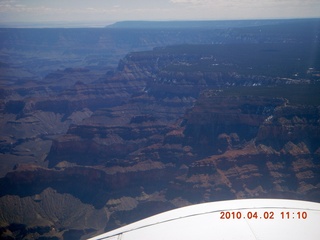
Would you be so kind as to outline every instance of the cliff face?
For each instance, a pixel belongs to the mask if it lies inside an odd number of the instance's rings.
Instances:
[[[195,105],[186,115],[184,120],[185,128],[184,133],[190,145],[196,145],[205,149],[211,149],[212,152],[220,152],[225,150],[229,147],[230,141],[236,142],[239,144],[245,141],[249,141],[256,137],[260,127],[267,117],[271,116],[277,107],[285,104],[285,99],[275,99],[263,97],[252,97],[248,96],[238,97],[231,97],[219,96],[219,91],[205,91],[199,98]]]
[[[319,147],[318,145],[320,133],[318,128],[319,124],[320,114],[319,107],[305,106],[283,106],[285,107],[277,108],[274,112],[264,123],[260,128],[257,137],[257,141],[266,144],[270,145],[277,149],[281,148],[290,141],[296,144],[300,142],[304,142],[313,153]]]
[[[212,44],[210,35],[200,31],[193,35],[188,30],[180,32],[184,36],[189,36],[188,42],[198,41],[202,35],[206,35],[205,43],[211,44],[159,47],[148,51],[128,53],[115,68],[106,67],[102,56],[87,56],[85,62],[93,62],[91,66],[54,71],[39,80],[30,81],[32,74],[22,79],[3,83],[0,92],[1,133],[0,148],[1,173],[0,184],[0,236],[15,239],[77,239],[100,233],[165,210],[201,202],[239,198],[266,197],[290,198],[320,201],[319,182],[320,131],[319,88],[318,80],[319,60],[310,65],[307,56],[314,42],[303,39],[283,37],[279,31],[276,39],[270,37],[259,45],[261,34],[255,27],[256,32],[247,34],[248,29],[228,30],[228,35],[224,37],[222,30],[214,34],[218,43],[222,38],[224,44]],[[151,47],[160,45],[168,39],[184,39],[174,31],[164,37],[159,31],[148,43]],[[115,40],[103,35],[98,43],[110,49],[107,45],[124,38],[119,31]],[[129,49],[143,47],[144,30],[135,36],[136,42]],[[63,30],[57,35],[66,37],[57,41],[67,46],[72,34],[67,36]],[[91,44],[97,42],[94,34]],[[81,50],[70,49],[74,54]],[[283,44],[284,39],[292,43]]]
[[[26,201],[31,201],[37,211],[62,210],[56,203],[43,202],[49,192],[56,199],[66,195],[73,202],[77,202],[77,206],[85,209],[91,205],[93,211],[83,212],[87,218],[96,213],[106,223],[106,229],[110,229],[164,210],[199,202],[238,198],[261,197],[272,197],[304,199],[318,201],[320,196],[318,174],[320,168],[319,157],[319,114],[318,107],[289,105],[285,99],[268,97],[234,96],[227,96],[221,91],[209,90],[203,92],[193,106],[183,114],[176,112],[177,105],[171,103],[165,106],[168,112],[172,111],[172,120],[180,117],[180,121],[173,121],[163,114],[163,104],[150,107],[153,97],[142,93],[133,97],[127,104],[107,109],[101,109],[77,124],[71,125],[66,134],[54,140],[47,161],[50,168],[27,165],[20,165],[1,180],[2,187],[7,186],[1,197],[2,204],[6,204],[7,196],[16,195],[20,197],[11,200],[20,205]],[[73,234],[85,235],[103,228],[94,222],[73,221],[75,213],[71,211],[68,216],[50,217],[44,231],[46,236],[67,236],[72,233],[60,227],[66,217],[72,222],[66,227],[78,229]],[[2,220],[3,225],[9,225],[13,221],[21,223],[22,219],[12,219],[5,215]],[[41,226],[31,215],[29,221]],[[308,132],[298,138],[302,131]],[[20,234],[12,230],[13,234]]]
[[[216,89],[235,86],[268,86],[282,84],[290,84],[315,83],[315,70],[298,61],[307,60],[308,54],[314,46],[306,43],[292,43],[288,44],[274,43],[262,43],[260,44],[224,44],[220,45],[212,44],[194,45],[188,44],[175,46],[161,47],[156,47],[152,51],[136,52],[129,53],[120,61],[115,71],[110,71],[108,77],[104,82],[117,79],[124,79],[128,81],[127,85],[133,84],[139,79],[142,83],[140,85],[144,92],[158,99],[180,97],[190,97],[197,98],[200,92],[209,88],[215,88]],[[289,61],[284,59],[292,59]]]
[[[222,194],[231,195],[238,198],[249,197],[296,197],[312,199],[318,202],[319,190],[318,172],[319,168],[319,108],[314,106],[297,106],[287,105],[283,99],[237,97],[237,98],[222,97],[211,91],[202,95],[193,109],[186,114],[185,125],[185,136],[189,138],[189,143],[194,144],[200,149],[206,149],[210,147],[215,154],[195,161],[189,167],[188,174],[180,178],[176,184],[181,186],[183,181],[208,199],[214,199]],[[224,111],[215,111],[223,106]]]
[[[197,188],[199,192],[204,192],[210,189],[210,195],[213,199],[218,196],[221,189],[228,188],[227,192],[234,194],[235,198],[259,197],[306,198],[310,200],[317,201],[319,194],[319,182],[317,179],[319,167],[319,154],[310,152],[310,151],[303,142],[296,145],[289,141],[280,151],[275,151],[272,147],[264,145],[258,145],[253,141],[245,147],[239,150],[231,149],[220,155],[211,156],[199,161],[194,162],[190,167],[188,176],[185,176],[184,181],[189,182]]]

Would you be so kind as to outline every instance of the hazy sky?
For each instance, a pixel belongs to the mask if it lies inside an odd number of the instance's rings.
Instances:
[[[86,21],[93,21],[108,22],[124,20],[189,20],[246,19],[275,18],[301,18],[320,17],[320,0],[0,0],[0,22],[33,22],[56,21],[67,21],[71,22]]]

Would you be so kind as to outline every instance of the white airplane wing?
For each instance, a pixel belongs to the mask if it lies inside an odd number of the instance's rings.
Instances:
[[[205,203],[181,208],[162,213],[128,225],[98,236],[92,238],[89,240],[238,240],[299,240],[303,239],[312,240],[320,240],[320,203],[293,200],[271,199],[247,199],[245,200],[234,200]]]

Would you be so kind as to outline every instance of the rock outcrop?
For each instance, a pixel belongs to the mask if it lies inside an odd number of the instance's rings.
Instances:
[[[271,116],[277,107],[285,104],[286,100],[278,98],[257,97],[247,96],[221,96],[220,92],[215,90],[210,91],[205,91],[202,93],[194,107],[189,111],[187,113],[183,122],[185,126],[184,133],[187,139],[188,144],[197,146],[215,153],[220,152],[228,148],[230,144],[235,144],[250,140],[256,137],[262,123],[270,116]]]
[[[153,101],[153,96],[149,96],[144,93],[133,97],[127,104],[107,109],[100,109],[80,123],[71,125],[66,134],[54,140],[47,160],[49,168],[36,166],[24,165],[17,166],[15,171],[8,173],[1,181],[2,186],[9,186],[2,194],[1,199],[5,202],[7,196],[16,195],[33,201],[38,206],[48,191],[61,194],[69,194],[70,199],[77,199],[79,206],[93,206],[95,214],[107,213],[105,217],[107,230],[149,215],[147,209],[154,213],[193,203],[234,198],[273,197],[304,199],[318,201],[320,195],[318,178],[320,145],[318,140],[319,118],[318,107],[288,105],[287,101],[281,98],[241,96],[226,96],[222,91],[210,90],[202,93],[194,105],[184,115],[180,112],[175,112],[177,105],[171,103],[166,106],[168,112],[172,111],[172,119],[162,112],[164,105],[148,109],[148,104]],[[46,236],[52,234],[56,236],[72,233],[59,227],[58,221],[50,220],[46,226]],[[80,235],[101,229],[101,225],[87,224],[80,222],[72,222]],[[302,130],[310,131],[310,139],[298,137]],[[277,131],[277,129],[290,129],[290,134],[286,131]],[[74,213],[70,213],[69,219],[74,219]],[[17,204],[23,204],[16,198]],[[51,229],[60,229],[56,233]],[[270,141],[275,138],[279,141]],[[6,218],[7,224],[11,222]]]
[[[19,72],[19,61],[12,65],[0,63],[1,82],[0,97],[1,128],[0,151],[0,239],[83,239],[163,211],[196,203],[236,198],[273,197],[320,201],[319,168],[320,146],[319,73],[320,69],[318,55],[314,63],[310,63],[308,54],[315,49],[318,39],[301,37],[296,32],[296,24],[272,31],[270,26],[206,31],[200,29],[188,30],[131,30],[107,29],[87,30],[84,38],[74,42],[74,37],[83,34],[80,30],[53,30],[54,40],[46,37],[38,49],[44,49],[34,60],[26,59],[30,64]],[[0,36],[1,43],[10,47],[4,50],[2,57],[10,54],[25,44],[24,51],[17,59],[32,52],[35,36],[31,34],[19,42],[19,36],[27,30],[0,30],[11,36],[12,42]],[[46,44],[52,44],[55,54],[52,62],[38,63],[47,55]],[[118,66],[110,67],[107,63],[121,56]],[[164,43],[183,43],[188,44],[164,47]],[[129,52],[141,48],[148,51]],[[63,66],[65,70],[51,70]],[[190,45],[201,40],[203,44]],[[63,51],[65,59],[59,60]],[[30,30],[35,33],[41,30]]]

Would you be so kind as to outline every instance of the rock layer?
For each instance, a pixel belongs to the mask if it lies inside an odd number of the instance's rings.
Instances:
[[[10,239],[77,239],[100,233],[163,211],[200,202],[239,198],[268,197],[289,198],[320,201],[319,180],[320,133],[319,106],[319,54],[315,53],[315,63],[310,63],[308,54],[316,48],[318,40],[313,38],[314,31],[320,32],[314,25],[291,24],[285,27],[273,26],[212,30],[173,30],[124,30],[114,29],[107,35],[108,30],[52,30],[53,40],[46,35],[37,49],[46,49],[47,44],[54,44],[52,62],[40,61],[48,52],[37,52],[37,57],[25,60],[32,63],[21,70],[20,60],[11,65],[0,63],[1,82],[0,99],[1,126],[0,155],[0,237]],[[0,37],[3,46],[12,46],[4,50],[0,60],[8,56],[17,60],[33,51],[36,33],[20,41],[18,36],[28,30],[0,30],[9,33],[12,41]],[[200,41],[207,44],[158,47],[164,43],[192,43]],[[121,55],[123,57],[116,68],[105,65]],[[135,49],[157,47],[152,50],[126,53]],[[10,54],[24,45],[18,56]],[[56,66],[69,67],[74,67],[55,71]],[[80,33],[86,36],[82,39],[75,39]],[[59,61],[61,50],[66,58]],[[116,43],[123,47],[113,49]],[[301,38],[301,25],[305,34]],[[41,30],[30,30],[35,33]]]

